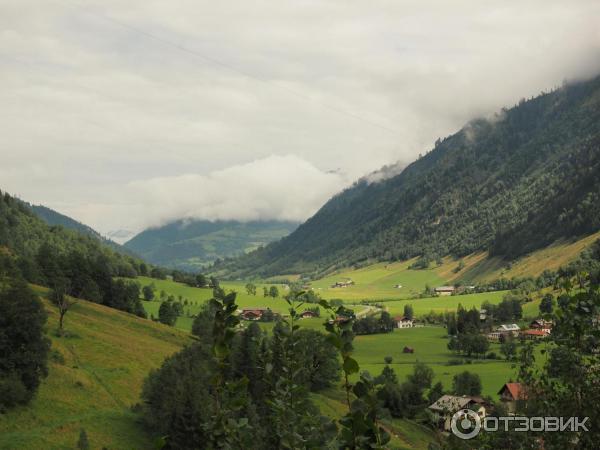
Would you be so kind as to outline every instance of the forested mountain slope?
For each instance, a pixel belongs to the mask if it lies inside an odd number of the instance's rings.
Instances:
[[[132,252],[115,242],[103,236],[91,227],[69,217],[43,205],[32,205],[25,203],[30,207],[34,214],[40,218],[50,226],[60,226],[95,238],[107,245],[120,252],[125,253],[132,254]]]
[[[180,220],[160,227],[145,230],[126,243],[125,247],[140,255],[150,262],[163,266],[194,271],[198,270],[219,258],[236,256],[282,238],[297,228],[298,224],[293,222],[271,221],[253,221],[249,222],[227,221]]]
[[[505,109],[492,120],[473,120],[457,133],[437,142],[433,150],[410,165],[399,175],[377,183],[369,183],[363,180],[333,198],[314,216],[286,238],[242,257],[215,265],[214,272],[231,276],[268,275],[292,273],[316,273],[370,259],[395,260],[421,255],[430,258],[446,255],[462,256],[482,250],[510,259],[547,245],[559,238],[579,236],[600,230],[600,81],[599,77],[588,81],[569,85]]]

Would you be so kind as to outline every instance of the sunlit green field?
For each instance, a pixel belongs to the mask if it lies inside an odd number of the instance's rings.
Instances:
[[[482,303],[488,301],[493,304],[500,303],[507,291],[497,291],[495,292],[470,294],[450,296],[442,296],[407,300],[389,301],[382,303],[385,309],[393,315],[401,315],[406,304],[412,305],[414,312],[416,316],[421,316],[432,311],[439,313],[456,311],[460,303],[464,308],[469,309],[474,306],[479,310]]]
[[[471,364],[453,365],[448,365],[448,361],[465,359],[447,350],[448,341],[445,328],[430,326],[420,328],[398,329],[391,333],[361,336],[357,336],[354,341],[355,351],[354,355],[363,370],[367,370],[373,375],[379,374],[385,365],[383,358],[390,355],[393,359],[392,366],[401,380],[413,370],[413,365],[418,361],[425,363],[435,371],[435,378],[434,382],[441,381],[445,389],[450,390],[452,386],[452,377],[456,374],[465,370],[479,374],[482,380],[483,394],[495,397],[497,392],[505,382],[516,377],[516,371],[509,362],[501,360],[473,359]],[[489,351],[500,355],[500,344],[491,344]],[[414,354],[404,354],[402,351],[405,345],[414,349]]]
[[[346,270],[313,282],[310,285],[325,299],[338,298],[348,300],[410,298],[424,291],[426,285],[433,287],[444,285],[445,281],[432,269],[424,270],[410,270],[408,267],[414,260],[394,263],[380,263],[356,270]],[[349,278],[354,281],[354,285],[342,288],[334,288],[330,287],[337,281],[342,281]],[[401,285],[401,288],[396,288],[395,285]]]

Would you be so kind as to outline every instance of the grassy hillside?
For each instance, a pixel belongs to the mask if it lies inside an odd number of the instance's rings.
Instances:
[[[125,247],[137,253],[150,262],[167,267],[191,271],[197,271],[219,258],[235,256],[254,250],[262,246],[286,236],[298,227],[296,222],[269,221],[256,221],[248,222],[226,221],[181,220],[156,228],[151,228],[140,233],[126,243]]]
[[[17,408],[5,415],[0,415],[0,449],[42,449],[74,448],[81,428],[86,430],[92,448],[145,449],[154,448],[152,440],[142,427],[137,414],[130,408],[138,402],[143,380],[151,369],[159,367],[165,357],[177,351],[190,341],[189,336],[174,329],[93,303],[80,300],[66,316],[67,337],[56,337],[57,310],[44,299],[49,314],[48,334],[52,342],[52,347],[48,378],[44,380],[36,397],[29,406]]]
[[[600,76],[590,81],[570,85],[502,110],[494,120],[475,120],[467,124],[457,133],[437,142],[432,150],[407,167],[397,176],[375,183],[363,180],[333,198],[290,236],[244,257],[216,265],[214,271],[235,277],[253,274],[263,277],[286,273],[320,274],[339,267],[362,263],[369,259],[403,260],[422,255],[432,259],[447,255],[458,257],[489,250],[492,255],[512,259],[545,247],[558,240],[585,236],[600,230],[600,128]]]

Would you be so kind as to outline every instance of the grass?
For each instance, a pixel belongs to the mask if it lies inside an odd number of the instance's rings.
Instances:
[[[415,260],[391,263],[377,263],[363,268],[344,270],[311,283],[312,287],[324,298],[328,299],[337,298],[349,301],[355,301],[367,299],[388,299],[409,298],[423,292],[427,284],[433,287],[445,284],[445,280],[433,269],[421,270],[412,270],[408,268]],[[352,279],[355,284],[344,288],[331,288],[335,282],[347,279]],[[401,285],[401,288],[396,288],[395,285]]]
[[[460,360],[464,358],[451,352],[447,349],[448,341],[445,328],[429,326],[420,328],[398,329],[391,333],[375,335],[357,336],[354,342],[355,351],[354,356],[360,364],[362,370],[367,370],[373,375],[378,375],[385,365],[383,357],[390,356],[394,359],[391,365],[401,381],[412,372],[414,364],[418,361],[425,363],[435,371],[435,382],[440,381],[446,390],[450,390],[452,386],[452,379],[455,374],[466,370],[479,374],[482,381],[483,394],[497,398],[496,394],[502,385],[510,379],[516,379],[516,372],[511,363],[501,360],[474,359],[471,364],[449,365],[449,360]],[[491,344],[489,350],[500,356],[499,344]],[[414,354],[407,354],[401,353],[405,345],[414,348]]]
[[[0,417],[0,449],[36,449],[74,448],[82,428],[86,430],[92,448],[153,448],[154,444],[131,407],[138,403],[143,381],[150,370],[160,366],[165,357],[177,351],[190,341],[189,336],[177,330],[112,309],[81,300],[66,314],[65,323],[68,336],[59,338],[55,334],[58,318],[57,309],[44,300],[49,315],[47,333],[52,343],[49,373],[31,404],[25,407],[19,407]],[[44,293],[44,289],[38,288],[38,292]]]
[[[488,301],[493,304],[497,304],[501,302],[503,297],[508,291],[496,291],[494,292],[447,296],[442,296],[407,300],[387,301],[383,303],[384,308],[393,316],[402,315],[404,311],[404,306],[408,304],[412,305],[416,317],[422,316],[432,311],[439,313],[448,312],[457,310],[459,303],[465,308],[469,309],[474,306],[478,309],[484,301]]]

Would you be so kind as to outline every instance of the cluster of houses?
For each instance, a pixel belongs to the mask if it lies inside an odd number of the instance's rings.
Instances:
[[[537,319],[531,322],[528,329],[523,330],[516,324],[503,324],[496,328],[496,330],[489,333],[485,336],[491,341],[500,341],[506,338],[519,338],[531,340],[542,339],[548,337],[551,333],[553,324],[552,321],[548,321],[543,319]]]
[[[433,413],[434,419],[440,429],[447,432],[451,431],[451,421],[454,414],[459,411],[465,409],[471,410],[478,414],[481,419],[485,418],[493,409],[493,405],[488,402],[480,396],[464,396],[444,395],[427,408]],[[524,387],[521,383],[510,382],[504,384],[498,392],[500,399],[505,409],[509,415],[515,415],[520,403],[528,399]]]
[[[475,288],[475,286],[463,286],[459,287],[451,286],[441,286],[434,288],[434,294],[441,296],[448,296],[460,293],[463,293],[467,291],[473,291]]]

